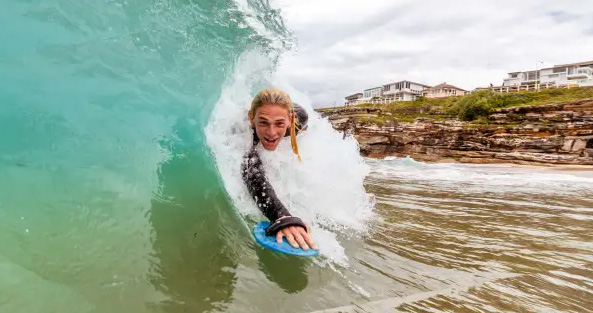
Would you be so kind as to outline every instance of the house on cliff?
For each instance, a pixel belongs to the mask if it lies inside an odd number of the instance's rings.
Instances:
[[[509,92],[527,90],[535,90],[551,88],[561,88],[580,87],[593,86],[593,61],[556,65],[552,67],[526,71],[510,72],[503,82],[502,86],[494,86],[478,88],[479,89],[489,89],[496,92]]]
[[[346,106],[355,105],[363,103],[370,103],[376,101],[382,101],[383,91],[383,86],[376,87],[364,90],[362,93],[356,93],[345,97],[346,101],[344,105]]]
[[[467,93],[464,89],[448,84],[446,82],[427,89],[423,91],[423,96],[427,98],[444,98],[452,96],[459,96],[463,95]]]
[[[424,91],[430,88],[430,86],[405,80],[402,81],[391,83],[383,86],[383,97],[389,101],[413,101],[422,96],[423,92]]]
[[[345,103],[346,106],[354,104],[358,104],[358,100],[363,98],[363,93],[355,93],[355,94],[345,97],[346,102]]]
[[[374,98],[379,98],[383,96],[383,86],[379,86],[373,88],[367,89],[363,91],[363,98],[362,96],[361,100],[370,100]]]
[[[577,64],[567,65],[560,65],[550,68],[542,69],[539,74],[539,81],[537,82],[539,86],[555,85],[564,85],[593,86],[593,61],[581,65]]]

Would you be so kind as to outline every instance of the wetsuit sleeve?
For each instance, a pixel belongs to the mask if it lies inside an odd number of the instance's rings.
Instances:
[[[297,123],[297,127],[299,131],[303,131],[307,129],[308,119],[308,115],[305,109],[301,106],[295,103],[294,106],[294,110],[296,115]]]
[[[295,103],[294,104],[294,111],[296,115],[296,125],[297,135],[301,132],[306,130],[307,128],[308,118],[308,114],[305,109],[301,106]],[[286,130],[285,137],[290,136],[291,129],[290,127]]]
[[[289,212],[277,197],[273,188],[267,179],[264,171],[262,162],[254,146],[250,150],[245,156],[242,165],[242,177],[247,187],[250,194],[255,201],[258,208],[272,223],[281,217],[288,216],[292,216]]]

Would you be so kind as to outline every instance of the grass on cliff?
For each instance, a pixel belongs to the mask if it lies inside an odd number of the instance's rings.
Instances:
[[[593,87],[579,87],[581,88],[561,89],[546,89],[539,91],[527,91],[511,93],[496,93],[489,90],[481,90],[465,96],[456,96],[440,99],[435,99],[421,98],[415,101],[399,102],[395,102],[388,104],[361,104],[353,107],[373,107],[380,108],[384,113],[389,113],[392,119],[406,121],[411,118],[422,117],[427,117],[435,119],[441,119],[445,117],[455,117],[465,121],[471,121],[485,117],[498,108],[556,103],[565,103],[587,98],[593,98]]]

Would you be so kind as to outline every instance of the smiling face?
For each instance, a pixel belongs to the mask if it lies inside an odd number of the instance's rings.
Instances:
[[[290,126],[291,117],[288,109],[282,106],[265,103],[255,110],[255,115],[251,110],[249,113],[251,124],[255,129],[258,138],[264,148],[269,151],[274,151]]]

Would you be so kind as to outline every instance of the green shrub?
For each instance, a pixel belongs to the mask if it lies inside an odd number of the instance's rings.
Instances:
[[[559,96],[563,94],[563,90],[559,89],[552,89],[548,91],[549,95],[554,96]]]
[[[460,98],[458,101],[452,102],[446,108],[446,113],[453,115],[457,115],[460,120],[471,121],[481,116],[487,116],[495,109],[505,106],[505,100],[502,94],[493,92],[489,90],[482,90]]]

